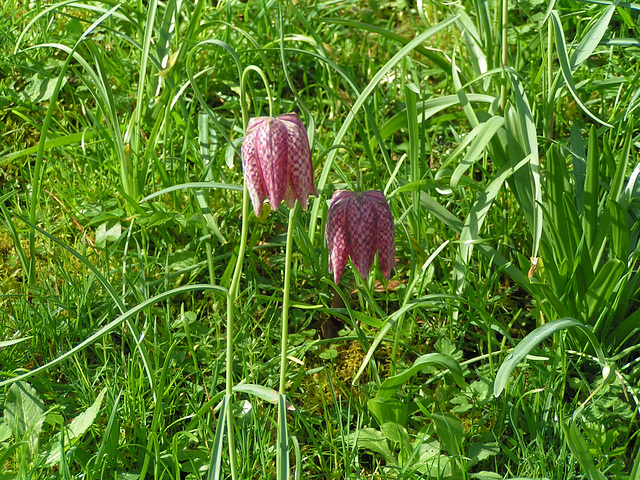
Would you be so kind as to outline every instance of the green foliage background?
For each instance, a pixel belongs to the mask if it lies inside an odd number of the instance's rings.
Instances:
[[[225,365],[225,297],[237,255],[243,182],[239,153],[243,132],[241,97],[247,99],[251,116],[268,115],[269,101],[259,69],[270,85],[277,114],[297,111],[309,129],[319,197],[295,221],[288,387],[292,474],[299,478],[626,478],[640,479],[638,430],[639,254],[638,127],[638,5],[618,2],[369,1],[271,1],[28,2],[6,0],[0,8],[0,403],[0,478],[204,478],[208,473],[227,367],[238,384],[232,406],[240,478],[274,478],[277,408],[269,402],[278,382],[281,305],[287,208],[252,220],[240,290],[233,366]],[[350,266],[337,287],[329,274],[324,229],[328,199],[339,188],[384,190],[396,220],[397,270],[388,283],[377,270],[364,283]],[[223,450],[223,476],[228,474],[229,452]],[[240,80],[249,66],[247,89]]]

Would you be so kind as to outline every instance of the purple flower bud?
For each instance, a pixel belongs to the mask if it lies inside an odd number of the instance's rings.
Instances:
[[[242,147],[242,163],[245,179],[256,217],[260,214],[265,197],[268,196],[269,202],[273,210],[277,210],[283,199],[291,209],[294,205],[297,198],[303,209],[307,210],[309,194],[317,195],[313,177],[311,154],[305,127],[297,114],[291,113],[274,117],[258,117],[250,119]]]
[[[326,238],[330,256],[330,270],[334,275],[334,282],[338,283],[345,267],[349,256],[363,279],[367,278],[376,252],[378,252],[378,262],[383,275],[388,279],[395,264],[395,235],[393,218],[387,201],[382,192],[374,190],[359,193],[343,190],[337,190],[333,195],[327,217]]]

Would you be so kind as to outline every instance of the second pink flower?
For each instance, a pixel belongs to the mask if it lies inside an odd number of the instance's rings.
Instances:
[[[334,276],[334,282],[338,283],[350,255],[353,263],[363,279],[367,277],[377,251],[379,266],[385,278],[389,278],[392,270],[395,266],[395,235],[393,218],[387,201],[383,193],[377,190],[362,192],[354,192],[343,190],[338,190],[333,194],[327,217],[326,238],[330,256],[330,269]]]

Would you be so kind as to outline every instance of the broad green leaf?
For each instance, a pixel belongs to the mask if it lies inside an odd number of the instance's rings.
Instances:
[[[618,158],[614,162],[616,166],[615,174],[613,180],[612,180],[608,198],[617,201],[624,205],[624,194],[626,174],[630,159],[632,146],[634,142],[633,138],[634,122],[632,118],[624,125],[627,130],[623,147]],[[605,154],[609,154],[609,149],[605,149]],[[631,176],[628,180],[631,181]]]
[[[626,264],[628,260],[630,251],[629,248],[629,228],[627,222],[627,217],[626,213],[622,208],[619,203],[614,200],[608,202],[610,214],[610,243],[613,256]]]
[[[446,413],[439,414],[435,413],[431,415],[435,426],[436,432],[443,448],[452,456],[461,454],[462,450],[462,446],[464,439],[464,428],[461,420],[453,415]]]
[[[567,426],[563,423],[562,427],[565,435],[565,439],[572,453],[582,468],[589,480],[605,480],[604,476],[596,467],[592,456],[590,452],[590,447],[582,435],[573,421]]]
[[[349,444],[359,449],[364,449],[376,454],[380,455],[384,458],[388,465],[395,465],[396,461],[389,447],[385,436],[379,431],[373,428],[366,427],[349,434],[347,438]]]
[[[24,440],[28,443],[30,451],[32,455],[37,452],[39,438],[45,418],[44,412],[45,412],[44,404],[34,388],[26,382],[18,381],[12,385],[6,395],[4,410],[4,419],[11,429],[15,440],[20,441]]]
[[[27,80],[27,85],[20,95],[23,99],[35,103],[45,102],[51,99],[55,91],[58,78],[46,77],[40,74],[36,73]],[[62,80],[61,88],[67,84],[67,80],[65,76]]]
[[[380,430],[386,439],[399,445],[401,449],[406,446],[410,445],[410,439],[407,430],[402,426],[394,422],[389,421],[382,424]]]
[[[469,446],[466,451],[466,455],[469,459],[468,466],[472,466],[479,462],[488,458],[499,454],[501,450],[499,445],[495,442],[490,443],[474,443]]]
[[[375,397],[368,400],[367,405],[368,409],[378,422],[381,425],[387,422],[393,422],[400,425],[405,426],[407,425],[408,415],[408,406],[400,400],[396,398],[381,398]]]
[[[585,180],[583,196],[583,229],[584,227],[587,242],[591,244],[595,235],[598,221],[597,215],[599,195],[600,165],[600,155],[598,145],[598,139],[595,127],[592,125],[589,134],[589,139],[587,155],[586,175]]]
[[[0,443],[5,442],[10,438],[12,437],[12,431],[8,424],[7,423],[4,419],[0,422]]]
[[[604,367],[606,363],[605,358],[599,343],[589,328],[574,318],[561,318],[545,324],[537,328],[526,336],[513,350],[505,359],[498,370],[494,383],[494,396],[497,397],[502,393],[511,374],[521,361],[543,341],[553,334],[565,329],[577,327],[587,336],[593,345],[597,355],[599,364]]]
[[[565,81],[568,90],[581,110],[594,121],[606,127],[613,128],[613,126],[601,119],[591,112],[581,100],[578,94],[573,80],[572,73],[567,52],[567,48],[561,21],[557,12],[553,10],[550,16],[554,30],[556,49],[561,71]]]
[[[420,453],[419,459],[416,463],[416,470],[424,476],[419,478],[434,479],[446,479],[457,478],[452,476],[452,472],[455,471],[455,466],[449,457],[439,450],[433,451],[431,448],[426,451]]]
[[[638,188],[636,185],[640,176],[640,164],[637,164],[631,173],[629,179],[622,192],[620,196],[620,202],[622,206],[626,209]]]
[[[271,388],[255,384],[241,383],[232,387],[233,393],[246,393],[254,396],[275,405],[277,405],[279,401],[279,395],[277,391]],[[287,410],[292,411],[296,410],[293,404],[287,403]]]
[[[104,248],[108,242],[116,242],[120,237],[122,233],[121,225],[119,221],[107,221],[109,222],[104,222],[97,227],[95,234],[95,242],[97,247]]]
[[[610,5],[604,13],[592,26],[584,35],[581,41],[571,58],[570,66],[572,73],[585,61],[590,57],[604,36],[607,30],[613,14],[616,8],[617,2]]]
[[[568,251],[569,258],[573,259],[577,263],[581,248],[588,252],[589,250],[588,246],[591,245],[587,240],[580,221],[576,207],[575,198],[571,193],[563,192],[562,195],[563,210],[565,214],[563,221],[565,223],[557,223],[556,228],[560,230],[560,237],[566,244]],[[592,272],[593,268],[589,260],[588,268]],[[576,266],[574,262],[572,268],[574,271]]]
[[[571,131],[570,135],[571,143],[571,152],[573,160],[573,174],[575,185],[575,190],[578,213],[581,214],[583,210],[583,196],[586,173],[586,168],[587,158],[581,133],[581,129],[578,122],[573,122],[571,126]]]
[[[478,480],[503,480],[503,476],[497,473],[488,471],[482,471],[475,473],[471,474],[470,478]]]
[[[405,382],[428,366],[438,366],[448,368],[457,384],[462,390],[466,387],[461,368],[459,364],[450,356],[438,353],[431,353],[423,355],[416,360],[411,367],[401,373],[388,378],[382,383],[376,395],[376,398],[391,398],[394,394]]]
[[[608,333],[604,343],[612,345],[622,346],[631,336],[640,331],[640,309],[635,311],[620,323],[616,325],[612,332]]]
[[[103,400],[107,390],[105,386],[101,391],[92,405],[86,410],[73,419],[69,425],[64,428],[64,443],[71,445],[73,440],[83,435],[91,426],[94,422],[99,412]],[[59,462],[62,452],[61,433],[58,433],[49,445],[49,452],[45,461],[45,465],[50,466]]]

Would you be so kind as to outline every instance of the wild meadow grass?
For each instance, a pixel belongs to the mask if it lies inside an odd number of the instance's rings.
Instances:
[[[638,5],[620,2],[396,1],[102,2],[5,2],[0,10],[0,478],[175,479],[217,478],[394,479],[639,479],[640,276],[640,200],[637,119],[640,87]],[[307,129],[318,197],[311,197],[308,209],[264,206],[258,218],[250,211],[241,168],[241,148],[249,117],[298,113]],[[383,191],[394,219],[396,269],[387,281],[376,262],[366,279],[349,262],[337,285],[331,272],[325,232],[330,198],[340,189]]]

